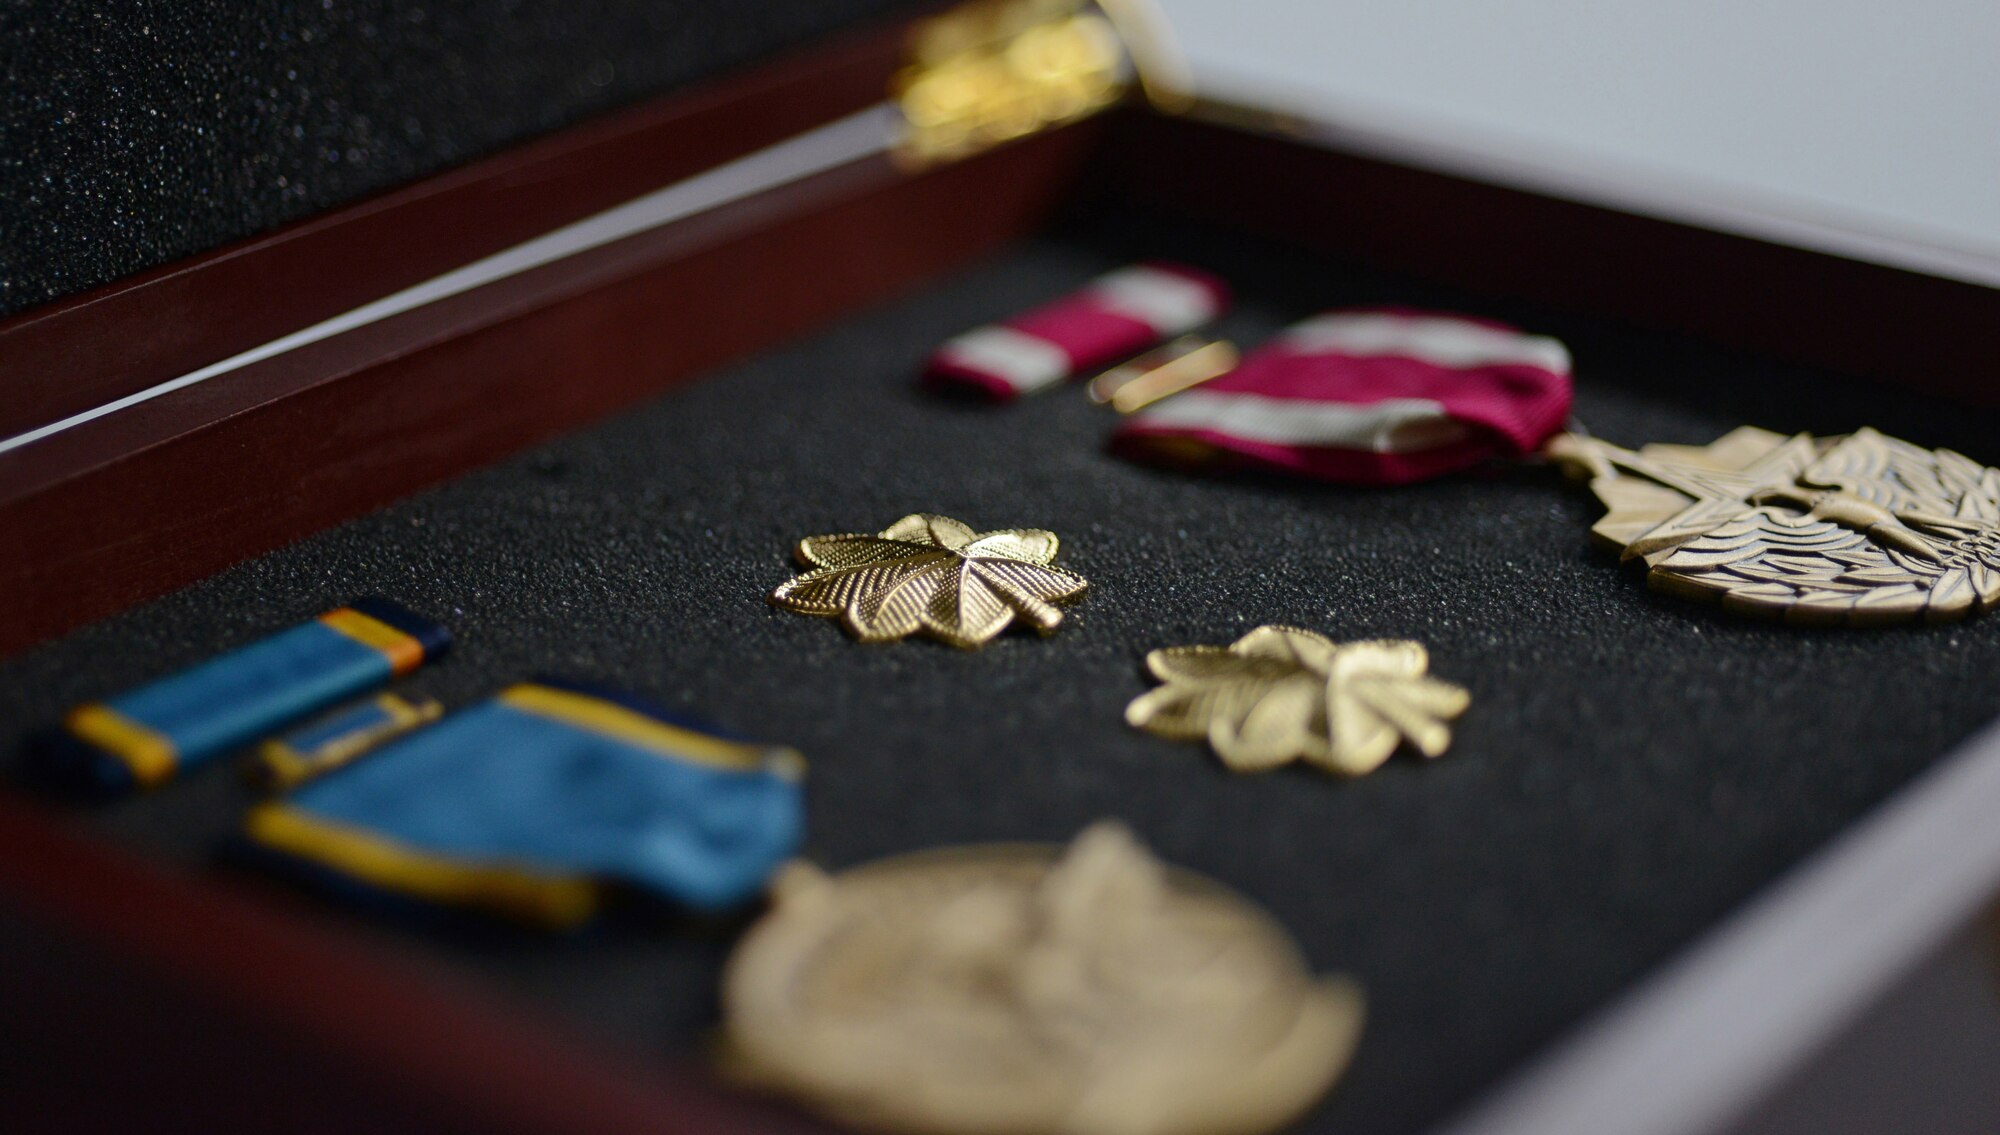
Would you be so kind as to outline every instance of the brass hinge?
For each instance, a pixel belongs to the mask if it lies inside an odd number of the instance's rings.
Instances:
[[[896,152],[900,159],[917,166],[956,159],[1091,115],[1121,98],[1135,73],[1156,103],[1171,104],[1179,93],[1147,56],[1164,56],[1164,39],[1142,0],[1118,0],[1100,5],[1082,0],[973,0],[915,26],[908,60],[898,73],[891,91],[906,124]]]

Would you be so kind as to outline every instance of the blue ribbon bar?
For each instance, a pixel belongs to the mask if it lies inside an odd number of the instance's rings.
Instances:
[[[282,790],[342,766],[398,736],[434,722],[443,715],[443,706],[435,699],[423,696],[405,697],[395,693],[381,693],[368,700],[346,706],[282,736],[263,740],[248,771],[253,781]]]
[[[38,737],[35,747],[44,771],[68,784],[107,794],[154,787],[192,768],[337,703],[381,687],[444,652],[451,640],[445,628],[382,598],[367,598],[135,690],[72,710],[59,727]]]

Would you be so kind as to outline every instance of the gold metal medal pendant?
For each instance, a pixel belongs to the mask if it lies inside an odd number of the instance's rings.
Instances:
[[[1344,1070],[1363,1026],[1362,993],[1349,979],[1314,977],[1284,930],[1255,906],[1205,879],[1164,866],[1117,824],[1099,823],[1065,848],[1006,844],[953,848],[885,860],[831,876],[801,864],[779,878],[773,911],[750,930],[730,961],[723,982],[724,1071],[866,1129],[932,1135],[1249,1135],[1281,1127],[1309,1107]]]
[[[1077,600],[1089,585],[1082,577],[1052,564],[1060,544],[1055,534],[1037,529],[1010,529],[977,533],[961,522],[937,515],[913,513],[876,535],[840,534],[807,537],[796,547],[797,560],[812,569],[780,585],[769,597],[773,604],[801,614],[841,618],[848,631],[863,642],[890,642],[920,632],[963,649],[977,649],[996,637],[1017,619],[1047,634],[1064,618],[1057,605]]]
[[[1635,452],[1575,433],[1559,435],[1546,448],[1550,457],[1574,475],[1585,476],[1608,511],[1592,531],[1627,559],[1645,561],[1651,586],[1682,596],[1719,601],[1728,609],[1803,624],[1875,625],[1916,620],[1947,621],[2000,604],[2000,472],[1952,451],[1926,449],[1866,428],[1845,436],[1785,435],[1745,426],[1704,447],[1649,443]]]

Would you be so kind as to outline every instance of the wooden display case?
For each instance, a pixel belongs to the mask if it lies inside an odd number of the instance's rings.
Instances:
[[[910,30],[901,22],[839,37],[255,238],[38,308],[0,326],[0,571],[0,653],[74,669],[93,657],[62,636],[782,345],[857,317],[1031,240],[1064,242],[1072,217],[1135,214],[1265,242],[1374,275],[1714,346],[1900,400],[1991,409],[2000,291],[1548,196],[1342,150],[1279,119],[1210,104],[1167,115],[1138,101],[962,159],[918,167],[895,156],[892,88]],[[818,1129],[784,1107],[726,1092],[684,1057],[659,1061],[492,994],[483,977],[359,919],[327,918],[314,898],[192,856],[176,862],[29,792],[0,793],[0,1004],[7,1006],[1,1093],[35,1130],[96,1130],[176,1115],[206,1127],[594,1132]],[[2000,877],[2000,839],[1977,805],[2000,800],[2000,745],[1988,737],[1916,762],[1931,769],[1715,924],[1685,928],[1694,945],[1582,1021],[1537,1024],[1561,1043],[1482,1084],[1473,1110],[1450,1106],[1462,1135],[1584,1129],[1589,1117],[1659,1105],[1661,1120],[1631,1130],[1698,1132],[1739,1121],[1920,959],[1958,934]]]

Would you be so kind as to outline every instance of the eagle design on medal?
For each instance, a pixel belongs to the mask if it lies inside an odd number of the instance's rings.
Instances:
[[[1572,432],[1551,440],[1548,455],[1573,475],[1588,477],[1591,489],[1608,510],[1592,531],[1602,540],[1648,566],[1650,585],[1681,596],[1720,601],[1726,609],[1803,624],[1877,625],[1918,620],[1945,622],[2000,605],[2000,471],[1948,450],[1929,450],[1867,428],[1837,437],[1790,436],[1745,426],[1706,446],[1651,444],[1632,451]]]

